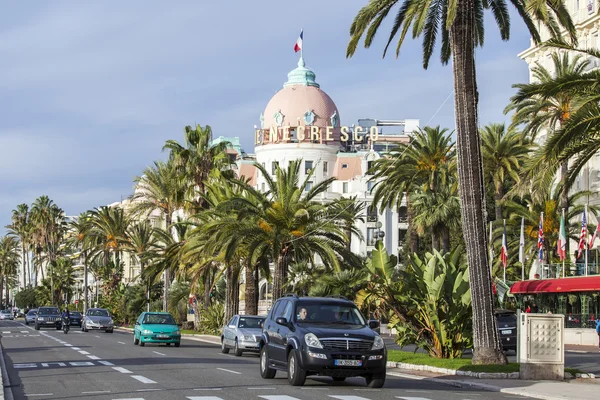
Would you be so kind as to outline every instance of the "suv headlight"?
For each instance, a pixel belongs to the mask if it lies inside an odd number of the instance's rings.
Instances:
[[[309,333],[305,335],[305,342],[307,346],[315,348],[320,348],[322,349],[323,347],[318,338],[313,333]]]
[[[108,325],[113,325],[114,323],[114,322],[111,318],[108,322]]]
[[[42,321],[44,321],[44,317],[37,317],[37,320]]]
[[[383,349],[385,345],[383,339],[379,336],[375,336],[375,339],[372,348],[372,350],[376,350]]]

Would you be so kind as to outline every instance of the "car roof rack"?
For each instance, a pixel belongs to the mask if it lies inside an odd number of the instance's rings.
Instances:
[[[344,296],[340,295],[329,295],[325,297],[328,298],[335,298],[339,299],[348,300],[348,298]]]
[[[281,296],[282,297],[291,297],[298,298],[299,296],[297,294],[293,293],[287,293]]]

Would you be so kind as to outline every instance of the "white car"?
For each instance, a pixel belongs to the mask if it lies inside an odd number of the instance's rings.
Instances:
[[[1,310],[0,313],[0,320],[14,320],[14,318],[13,313],[9,310]]]

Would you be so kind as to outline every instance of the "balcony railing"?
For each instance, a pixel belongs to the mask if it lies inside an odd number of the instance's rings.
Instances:
[[[543,264],[539,275],[536,279],[555,279],[563,277],[563,264],[553,263],[555,264]],[[564,277],[586,276],[586,272],[585,263],[572,263],[570,264],[565,264],[564,269]],[[588,261],[587,268],[587,275],[600,275],[600,265]]]

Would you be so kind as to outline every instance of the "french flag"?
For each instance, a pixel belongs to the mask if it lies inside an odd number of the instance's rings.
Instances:
[[[295,44],[294,49],[294,50],[296,53],[302,49],[303,37],[303,30],[301,30],[301,32]]]

